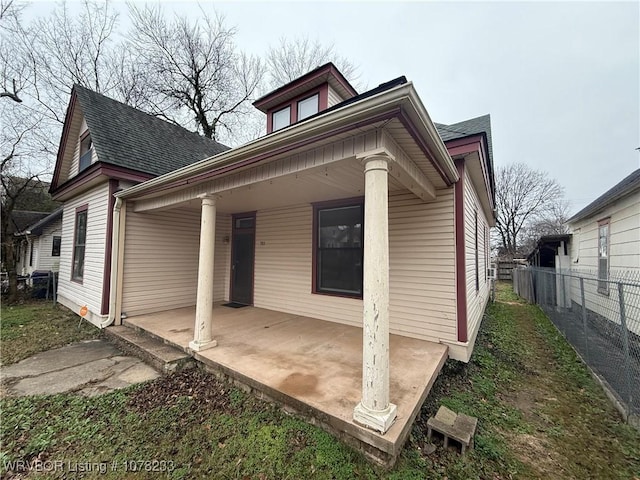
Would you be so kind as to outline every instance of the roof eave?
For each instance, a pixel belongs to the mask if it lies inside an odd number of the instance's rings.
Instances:
[[[138,197],[151,189],[155,190],[165,185],[181,180],[185,180],[212,169],[230,166],[247,158],[280,148],[289,144],[329,132],[339,127],[348,125],[396,108],[408,115],[422,136],[428,141],[436,161],[442,168],[449,183],[455,183],[458,179],[457,170],[430,117],[410,82],[326,113],[295,124],[236,148],[223,152],[204,160],[150,180],[117,193],[116,196],[123,198]]]

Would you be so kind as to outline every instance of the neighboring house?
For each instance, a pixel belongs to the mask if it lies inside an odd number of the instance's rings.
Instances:
[[[102,325],[107,317],[110,286],[111,238],[114,192],[185,166],[228,149],[220,144],[77,85],[73,88],[66,116],[50,191],[54,199],[63,203],[61,245],[59,273],[58,301],[77,313],[82,306],[87,306],[89,312],[87,318],[96,325]]]
[[[633,172],[569,219],[568,223],[573,235],[571,248],[572,268],[589,269],[597,274],[598,279],[602,281],[609,280],[611,272],[617,271],[640,272],[640,169]],[[606,282],[601,282],[598,289],[603,293],[607,293]]]
[[[14,233],[19,243],[18,263],[15,270],[21,275],[29,275],[35,271],[58,271],[60,258],[62,225],[62,207],[51,213],[41,213],[32,216],[41,218],[23,229]],[[34,214],[37,212],[28,212]]]
[[[362,378],[362,402],[342,398],[350,415],[327,421],[393,456],[398,453],[382,439],[356,430],[362,425],[385,434],[396,419],[396,406],[388,399],[401,393],[389,376],[389,333],[435,350],[433,363],[443,355],[468,362],[489,296],[489,228],[494,225],[494,181],[489,115],[450,125],[433,124],[412,83],[401,77],[359,95],[330,62],[259,99],[253,104],[267,116],[267,135],[240,147],[200,154],[200,161],[176,170],[166,164],[177,157],[176,149],[156,148],[159,139],[147,140],[158,121],[126,107],[84,89],[75,88],[67,119],[52,189],[57,200],[65,201],[59,299],[74,309],[87,303],[90,322],[103,326],[149,316],[173,335],[185,335],[179,316],[187,314],[193,337],[182,347],[201,360],[208,350],[228,352],[234,346],[222,339],[216,349],[216,320],[219,302],[257,307],[256,312],[280,313],[285,318],[356,327],[364,338],[353,347],[362,351],[354,365],[344,363],[344,372],[358,371],[357,385]],[[421,385],[411,385],[417,403],[398,406],[400,426],[390,436],[404,439],[440,367]],[[199,137],[175,139],[167,132],[164,141],[181,142],[178,151],[189,150]],[[281,356],[276,368],[280,376],[297,367]],[[83,131],[90,133],[94,151],[91,162],[81,158],[89,148]],[[149,180],[148,165],[166,167],[163,175]],[[118,169],[107,167],[118,147]],[[247,350],[242,355],[249,361],[262,351]],[[256,326],[250,335],[259,337],[266,327]],[[154,146],[154,152],[140,152],[143,147]],[[117,111],[106,110],[115,103]]]

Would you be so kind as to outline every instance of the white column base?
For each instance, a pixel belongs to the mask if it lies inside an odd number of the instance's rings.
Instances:
[[[370,429],[381,432],[383,434],[387,432],[394,422],[397,416],[397,408],[395,404],[390,403],[387,409],[380,411],[370,410],[361,403],[359,403],[354,409],[353,418],[354,422]]]
[[[208,349],[208,348],[212,348],[217,346],[217,342],[216,340],[212,340],[205,342],[201,342],[194,340],[192,340],[189,344],[189,349],[190,349],[197,352]]]

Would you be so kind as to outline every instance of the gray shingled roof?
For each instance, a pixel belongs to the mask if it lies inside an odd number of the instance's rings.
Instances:
[[[48,216],[51,212],[41,212],[21,210],[15,210],[11,212],[11,222],[9,226],[9,233],[18,233],[22,232],[35,223]]]
[[[57,220],[62,219],[63,210],[63,206],[54,211],[43,218],[23,229],[20,233],[28,232],[34,235],[41,235],[44,228],[52,223]]]
[[[490,116],[489,114],[449,125],[434,123],[443,141],[446,142],[452,140],[482,133],[486,133],[489,158],[492,165],[493,163],[492,141],[491,132],[491,127]]]
[[[87,123],[98,159],[102,162],[135,170],[154,175],[161,175],[204,159],[229,149],[224,145],[165,121],[76,84],[74,90]]]
[[[568,224],[584,218],[591,216],[622,197],[640,188],[640,169],[637,169],[621,181],[585,207],[569,219]]]

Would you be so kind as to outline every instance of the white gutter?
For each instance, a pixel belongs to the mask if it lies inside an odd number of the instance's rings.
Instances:
[[[120,242],[120,214],[123,202],[122,198],[115,198],[112,222],[113,223],[112,236],[111,267],[110,282],[109,312],[106,320],[99,325],[99,328],[105,328],[115,322],[117,293],[118,265]]]
[[[143,195],[147,190],[177,181],[187,179],[192,176],[235,163],[301,140],[325,133],[340,127],[363,120],[395,106],[402,107],[407,104],[413,112],[408,112],[414,121],[419,119],[416,125],[430,141],[431,146],[435,146],[436,162],[440,163],[447,177],[455,182],[458,178],[457,169],[411,82],[399,86],[338,109],[327,115],[320,115],[316,118],[291,126],[233,149],[221,153],[209,158],[147,181],[116,193],[117,199]]]

